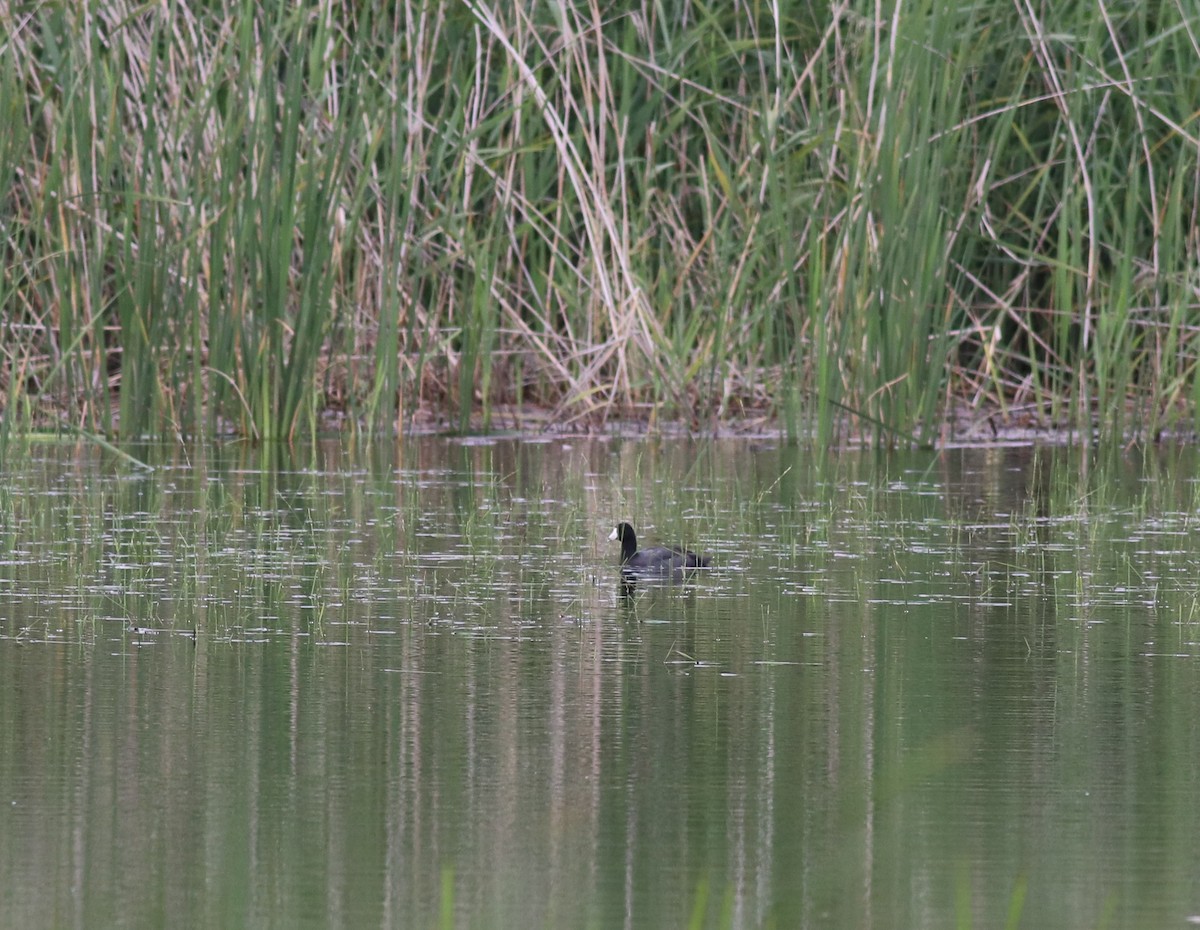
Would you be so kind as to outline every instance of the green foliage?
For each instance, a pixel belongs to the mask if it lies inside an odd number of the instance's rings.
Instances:
[[[349,7],[310,4],[10,5],[0,10],[6,53],[0,57],[0,168],[13,182],[0,203],[3,250],[1,392],[7,402],[29,399],[35,421],[65,421],[100,434],[181,436],[231,430],[269,440],[312,430],[319,413],[340,411],[372,433],[442,410],[463,429],[488,426],[497,403],[543,404],[558,421],[656,414],[702,426],[762,412],[822,445],[862,434],[881,444],[934,440],[954,403],[1056,425],[1152,435],[1196,414],[1197,237],[1197,16],[1181,6],[1111,8],[1096,0],[1049,6],[919,3],[702,7],[685,0],[640,5],[436,3]]]

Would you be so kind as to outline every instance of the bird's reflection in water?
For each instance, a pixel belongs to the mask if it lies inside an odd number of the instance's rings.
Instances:
[[[695,587],[693,581],[704,569],[675,569],[668,571],[637,571],[626,567],[620,571],[617,584],[618,600],[628,606],[632,606],[634,599],[639,595],[644,596],[656,591],[683,593],[690,597],[694,596]]]

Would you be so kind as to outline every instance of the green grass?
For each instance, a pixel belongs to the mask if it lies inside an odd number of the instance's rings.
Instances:
[[[99,436],[178,438],[232,432],[268,441],[311,433],[337,413],[369,435],[436,418],[461,430],[491,428],[498,405],[541,405],[560,423],[599,423],[612,418],[678,419],[698,429],[752,415],[823,445],[859,436],[882,445],[935,442],[956,410],[1119,437],[1193,426],[1198,411],[1196,181],[1200,19],[1185,6],[1114,8],[1097,1],[1011,8],[979,3],[705,6],[679,0],[633,7],[577,1],[549,7],[407,1],[376,9],[285,4],[7,5],[0,83],[3,252],[0,282],[0,449],[10,431],[69,424]]]

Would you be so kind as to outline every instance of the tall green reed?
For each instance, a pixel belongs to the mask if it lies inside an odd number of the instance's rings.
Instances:
[[[192,435],[232,429],[259,438],[294,438],[332,409],[376,433],[442,410],[462,429],[487,424],[497,402],[542,404],[562,423],[631,415],[681,418],[700,428],[749,414],[783,421],[793,435],[830,445],[859,435],[880,443],[934,441],[955,404],[1119,434],[1176,427],[1198,409],[1194,359],[1196,135],[1188,102],[1198,96],[1194,22],[1183,9],[1113,9],[1101,0],[1078,0],[1049,9],[915,2],[701,8],[686,0],[617,8],[595,1],[513,8],[472,0],[357,8],[281,4],[39,7],[23,19],[5,8],[4,113],[27,114],[0,150],[17,183],[5,199],[4,317],[17,341],[3,356],[5,391],[24,364],[36,417],[124,435]]]

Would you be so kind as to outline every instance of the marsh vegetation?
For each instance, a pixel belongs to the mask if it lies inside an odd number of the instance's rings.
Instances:
[[[1197,402],[1200,20],[1188,4],[864,2],[698,5],[689,1],[501,5],[480,0],[346,4],[109,3],[0,5],[1,224],[0,377],[5,431],[68,426],[104,436],[173,438],[231,432],[258,438],[291,437],[332,422],[384,433],[433,417],[455,428],[489,427],[498,411],[537,408],[559,426],[626,418],[678,420],[698,428],[749,418],[827,444],[853,435],[888,444],[937,441],[955,417],[1148,436],[1193,424]]]

